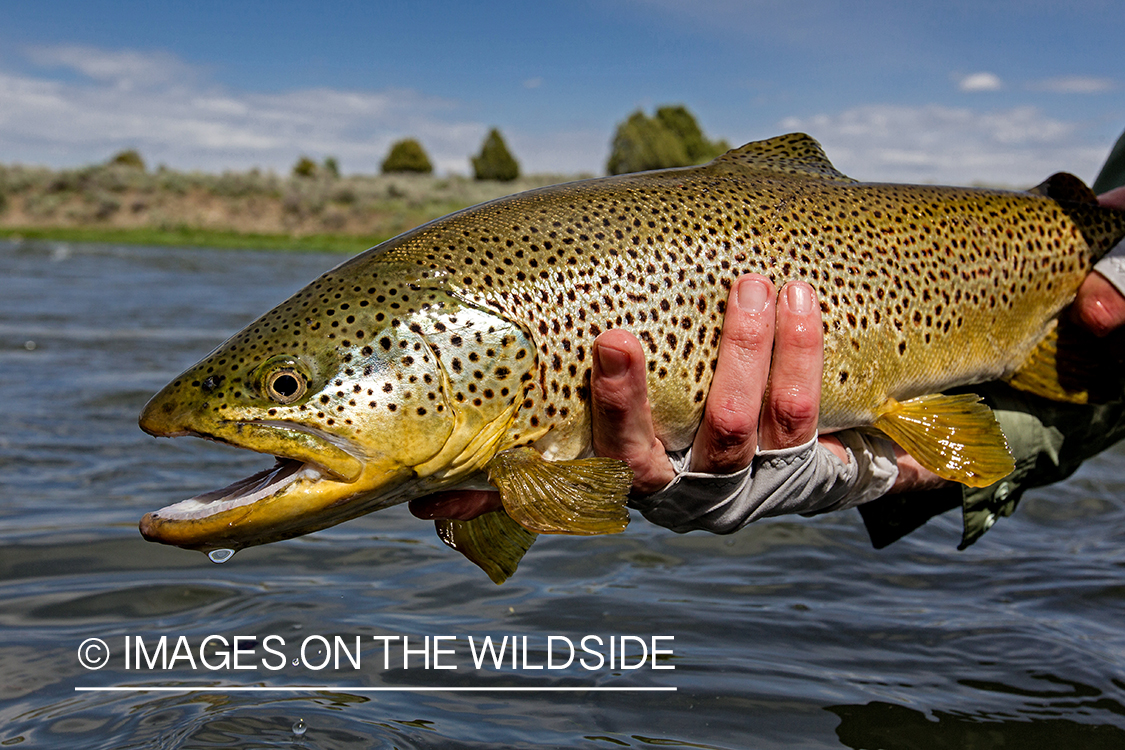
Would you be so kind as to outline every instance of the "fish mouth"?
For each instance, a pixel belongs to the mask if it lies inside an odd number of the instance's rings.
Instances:
[[[372,466],[352,443],[311,426],[263,420],[218,422],[205,432],[180,428],[146,429],[150,434],[169,437],[192,436],[273,455],[275,466],[236,481],[225,487],[194,496],[145,515],[138,526],[146,540],[206,551],[219,548],[237,549],[286,538],[323,527],[314,519],[336,515],[333,507],[363,491],[358,480]]]
[[[354,482],[363,473],[366,455],[348,440],[328,433],[316,427],[293,422],[255,419],[247,420],[222,420],[200,429],[198,425],[176,424],[169,420],[161,419],[154,409],[146,408],[140,420],[140,429],[156,437],[170,437],[193,436],[261,453],[270,454],[283,459],[288,458],[311,464],[333,479],[343,482]]]
[[[170,521],[194,521],[253,504],[277,494],[296,481],[304,479],[314,482],[324,479],[324,474],[315,466],[297,460],[277,457],[273,467],[237,481],[223,488],[207,492],[176,503],[144,516],[141,522],[141,533],[149,538],[146,527],[151,530],[157,518]]]
[[[249,420],[233,423],[240,439],[262,444],[265,450],[251,449],[274,454],[279,460],[290,459],[300,461],[316,469],[323,475],[338,482],[351,483],[356,481],[364,470],[366,455],[349,441],[314,427],[297,423],[266,420]],[[234,443],[240,447],[251,447],[241,443]]]

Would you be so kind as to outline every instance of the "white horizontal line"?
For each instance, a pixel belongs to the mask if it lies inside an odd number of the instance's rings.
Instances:
[[[203,687],[145,686],[76,687],[75,692],[180,692],[203,693],[266,692],[301,692],[324,691],[349,692],[643,692],[676,691],[678,687],[626,687],[604,686],[485,687],[481,686],[444,687],[430,686],[406,687],[362,687],[322,685],[320,686],[225,686]]]

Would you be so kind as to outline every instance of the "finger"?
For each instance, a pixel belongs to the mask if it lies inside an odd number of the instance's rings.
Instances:
[[[409,503],[409,510],[416,517],[427,520],[445,519],[468,520],[487,512],[502,508],[499,492],[484,490],[451,490],[413,499]]]
[[[1104,336],[1125,323],[1125,299],[1115,286],[1099,273],[1095,271],[1088,276],[1080,287],[1073,305],[1073,313],[1080,323],[1098,336]]]
[[[656,438],[648,399],[644,355],[640,344],[633,335],[621,330],[610,330],[595,339],[591,390],[593,446],[597,455],[624,460],[634,471],[633,491],[639,494],[650,494],[666,486],[676,476],[662,443]]]
[[[769,378],[769,386],[760,421],[758,433],[760,447],[766,450],[788,448],[804,444],[816,435],[820,401],[823,366],[823,333],[820,311],[813,288],[802,280],[787,283],[778,297],[773,358]]]
[[[763,276],[751,274],[735,280],[728,299],[716,367],[706,402],[704,417],[693,444],[692,470],[718,474],[736,472],[750,464],[756,450],[759,413],[768,378],[774,335],[775,300],[772,283]]]
[[[1098,202],[1104,206],[1121,210],[1125,210],[1125,185],[1106,192],[1098,196]]]

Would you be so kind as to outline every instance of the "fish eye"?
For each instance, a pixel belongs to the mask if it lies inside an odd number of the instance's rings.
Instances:
[[[307,384],[302,374],[291,368],[281,368],[274,371],[267,376],[265,383],[266,394],[270,399],[282,404],[289,404],[299,399],[307,391]]]
[[[306,368],[298,358],[288,355],[277,355],[263,362],[257,370],[254,378],[260,393],[272,401],[281,404],[291,404],[302,398],[308,391],[310,379]]]

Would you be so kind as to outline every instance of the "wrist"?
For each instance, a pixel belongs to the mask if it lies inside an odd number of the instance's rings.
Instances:
[[[896,462],[898,467],[898,476],[888,494],[895,494],[909,492],[934,490],[949,486],[953,483],[933,473],[919,464],[916,460],[900,447],[896,445],[894,449]]]

